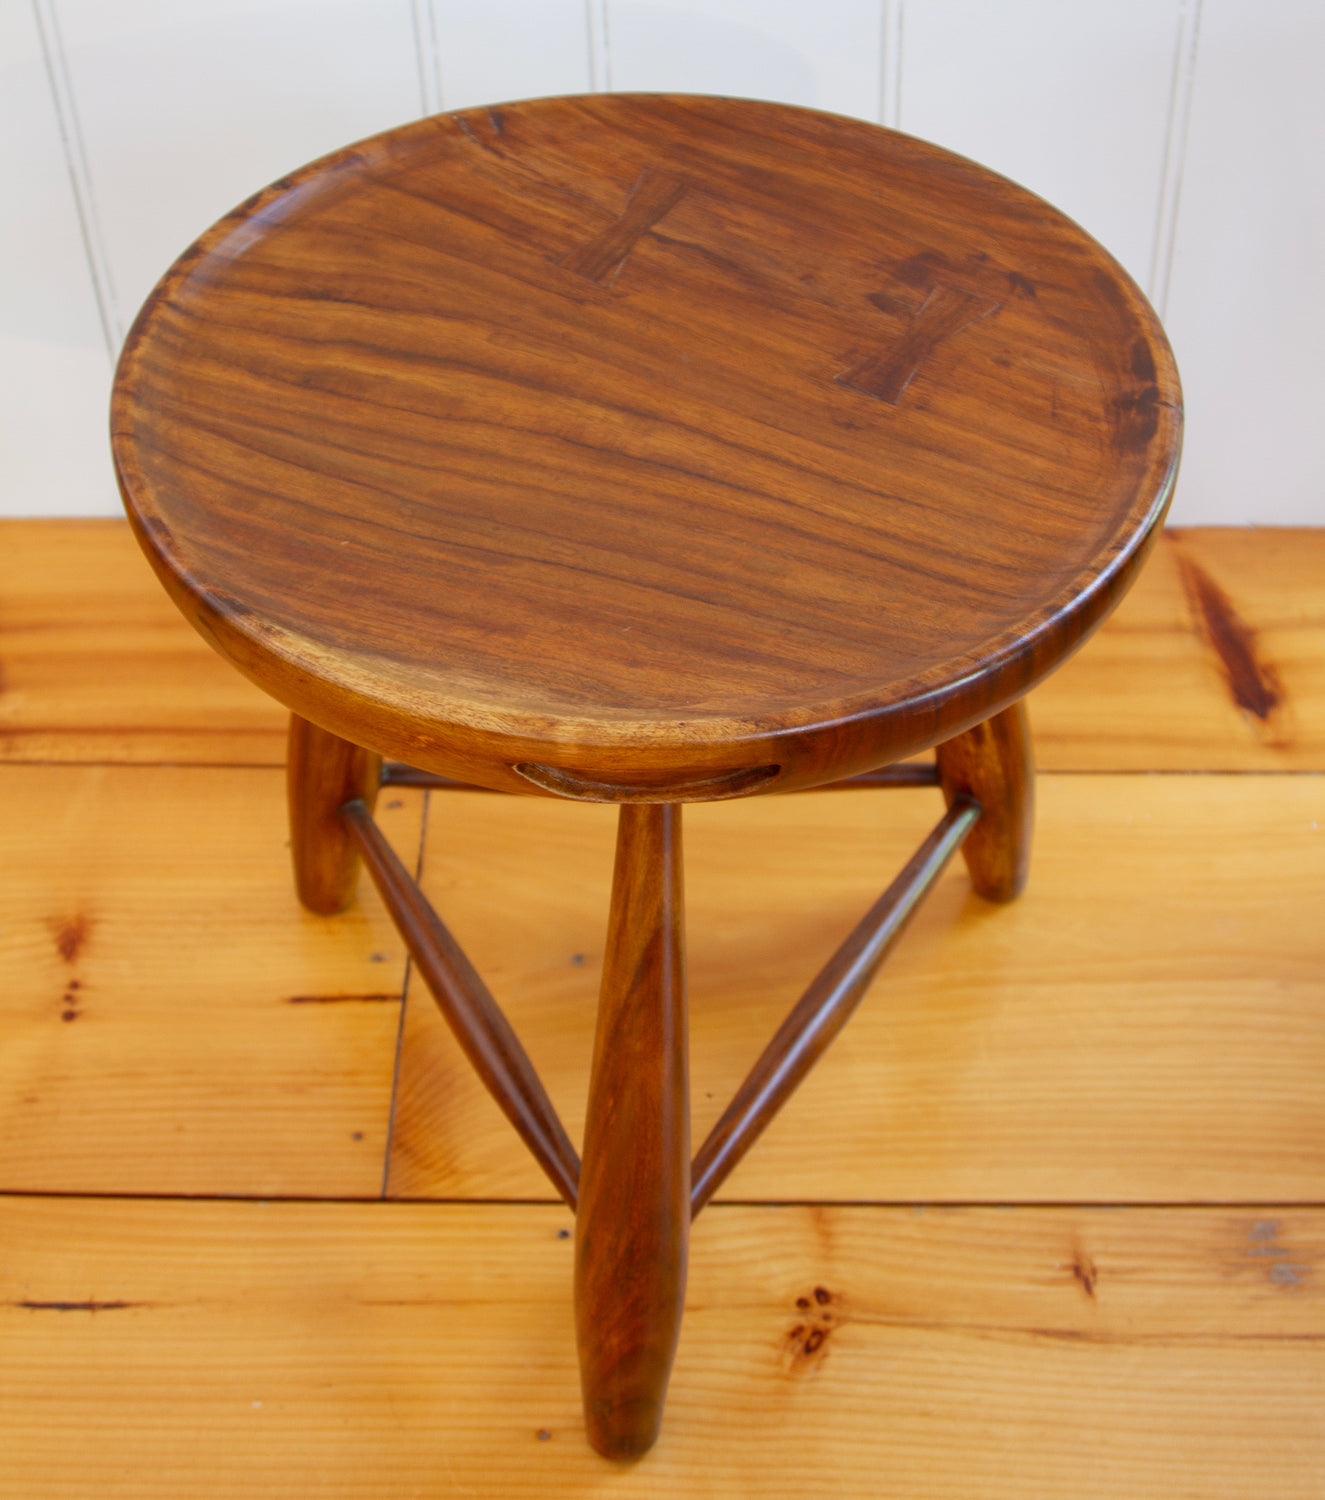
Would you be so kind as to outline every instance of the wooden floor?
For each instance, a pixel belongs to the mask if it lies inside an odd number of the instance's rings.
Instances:
[[[1033,883],[1017,906],[989,908],[950,870],[839,1043],[696,1224],[685,1327],[661,1443],[634,1468],[607,1464],[583,1440],[573,1348],[570,1219],[466,1068],[371,891],[346,917],[319,920],[298,909],[289,886],[282,803],[283,716],[190,635],[115,522],[4,522],[0,532],[0,1495],[7,1497],[783,1496],[938,1497],[1323,1497],[1325,1487],[1325,532],[1171,532],[1115,621],[1030,702],[1042,773]],[[760,798],[687,812],[694,1130],[701,1136],[805,982],[938,815],[937,793],[919,790]],[[380,819],[513,1018],[574,1136],[582,1121],[611,858],[610,809],[469,794],[390,791]]]

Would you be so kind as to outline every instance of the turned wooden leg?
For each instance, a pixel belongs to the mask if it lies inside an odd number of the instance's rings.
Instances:
[[[292,852],[297,893],[301,902],[314,913],[329,915],[346,908],[354,898],[359,861],[358,844],[338,812],[349,799],[361,798],[370,810],[376,798],[380,775],[381,758],[292,714],[290,722],[287,762],[287,786]]]
[[[690,1213],[689,1120],[683,930],[680,806],[630,803],[620,808],[612,904],[593,1059],[576,1225],[576,1320],[587,1431],[594,1448],[609,1458],[628,1459],[644,1453],[656,1440],[683,1310]]]
[[[1034,773],[1029,726],[1025,708],[1020,701],[995,716],[936,748],[941,784],[949,807],[960,796],[974,797],[984,810],[962,848],[975,891],[987,900],[1001,902],[1014,900],[1024,888],[1028,872],[1033,827]]]

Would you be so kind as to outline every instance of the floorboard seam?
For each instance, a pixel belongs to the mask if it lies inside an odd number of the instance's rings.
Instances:
[[[1017,1201],[983,1200],[856,1200],[808,1199],[780,1200],[719,1200],[706,1206],[705,1213],[730,1209],[870,1209],[944,1212],[948,1210],[1117,1211],[1211,1212],[1325,1211],[1325,1200],[1227,1200],[1164,1202],[1145,1201],[1051,1200]],[[556,1198],[421,1197],[327,1196],[281,1194],[109,1192],[0,1188],[0,1200],[40,1199],[107,1202],[208,1203],[426,1207],[541,1207],[566,1210],[566,1205]]]

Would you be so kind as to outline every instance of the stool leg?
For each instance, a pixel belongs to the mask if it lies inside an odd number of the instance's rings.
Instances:
[[[292,852],[297,893],[305,908],[325,916],[344,909],[353,901],[359,865],[358,846],[338,812],[343,803],[360,797],[371,811],[377,795],[382,758],[292,714],[290,722],[287,762],[287,786]]]
[[[1020,702],[940,746],[936,753],[942,788],[949,807],[961,794],[974,797],[984,810],[962,848],[975,891],[988,901],[1005,902],[1016,898],[1024,887],[1028,873],[1033,826],[1034,772],[1029,725],[1024,705]]]
[[[577,1213],[575,1291],[577,1331],[587,1431],[592,1445],[608,1458],[629,1459],[645,1453],[657,1437],[683,1310],[690,1213],[689,1119],[683,929],[680,806],[629,803],[621,807],[610,920],[595,1042]]]

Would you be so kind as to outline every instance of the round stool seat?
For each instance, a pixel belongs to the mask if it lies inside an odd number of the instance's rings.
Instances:
[[[227,657],[306,720],[419,767],[491,787],[610,800],[702,799],[819,784],[890,762],[956,734],[1015,700],[1073,650],[1127,588],[1168,501],[1178,453],[1181,395],[1166,341],[1144,298],[1098,243],[1035,196],[964,159],[877,126],[786,106],[711,98],[597,95],[470,111],[412,123],[306,167],[240,206],[179,259],[142,310],[120,362],[113,420],[117,473],[138,536],[179,605]]]

